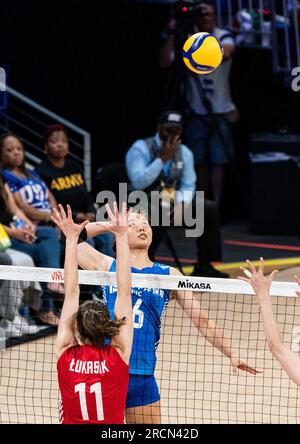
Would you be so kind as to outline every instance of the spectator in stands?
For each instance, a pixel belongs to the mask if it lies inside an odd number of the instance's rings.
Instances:
[[[182,144],[180,138],[183,130],[182,115],[176,111],[166,111],[161,118],[155,136],[144,140],[138,140],[131,146],[126,155],[126,161],[127,173],[133,189],[146,191],[148,193],[154,190],[162,191],[171,189],[182,192],[182,200],[187,204],[195,204],[196,177],[193,154],[188,147]],[[222,277],[228,277],[226,273],[221,273],[212,266],[210,262],[222,260],[220,232],[218,209],[215,202],[204,199],[204,232],[201,237],[196,238],[198,262],[193,274],[201,276]],[[149,251],[151,260],[154,260],[154,256],[162,237],[162,232],[165,228],[152,226],[153,232],[153,240]],[[183,203],[177,200],[175,205],[180,205]]]
[[[36,170],[46,183],[58,203],[64,205],[64,209],[68,203],[72,208],[74,221],[80,223],[86,220],[93,222],[96,220],[96,209],[92,197],[89,195],[82,170],[78,163],[69,157],[69,142],[66,129],[63,125],[57,124],[53,124],[46,129],[44,142],[47,156],[43,162],[37,166]],[[110,232],[94,238],[91,243],[98,250],[107,255],[114,256],[113,246],[114,244],[114,236]]]
[[[8,184],[17,204],[24,212],[31,221],[40,225],[49,225],[53,208],[57,207],[56,201],[44,182],[36,172],[25,168],[25,156],[23,144],[19,137],[12,134],[4,134],[0,139],[0,156],[3,167],[3,175]]]
[[[7,338],[14,337],[19,337],[25,334],[34,334],[38,333],[41,327],[36,326],[30,317],[21,316],[20,309],[25,306],[29,307],[38,312],[41,306],[41,297],[42,291],[39,282],[16,281],[0,280],[0,327],[4,329]],[[34,262],[30,256],[9,248],[0,253],[0,265],[12,265],[19,266],[34,267]]]
[[[174,60],[180,56],[174,52],[179,45],[176,38],[186,32],[184,39],[197,32],[209,32],[219,39],[224,49],[224,55],[223,62],[219,68],[212,73],[202,76],[194,73],[184,68],[184,87],[185,95],[184,99],[186,110],[185,141],[194,154],[197,177],[197,190],[204,190],[207,196],[211,195],[218,205],[221,199],[223,186],[225,165],[233,161],[234,155],[233,144],[232,125],[238,118],[238,113],[230,95],[229,77],[232,59],[235,48],[235,43],[233,37],[227,30],[216,27],[216,16],[214,3],[208,0],[196,6],[194,20],[189,19],[187,23],[177,23],[173,17],[166,29],[166,41],[160,53],[160,64],[162,68],[167,68],[173,65]],[[184,26],[184,29],[177,29]]]
[[[4,183],[2,175],[0,175],[0,222],[10,238],[12,244],[11,248],[28,255],[32,258],[36,266],[51,268],[59,268],[61,247],[55,228],[51,227],[36,227],[17,205],[14,200],[13,196],[7,183]],[[42,321],[51,325],[57,325],[59,319],[54,312],[53,291],[63,291],[61,284],[51,283],[47,285],[43,283],[42,307],[37,317]]]

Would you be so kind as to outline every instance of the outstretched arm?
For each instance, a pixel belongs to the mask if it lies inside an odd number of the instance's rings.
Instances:
[[[108,228],[110,223],[108,222],[91,222],[87,224],[86,229],[86,233],[87,239],[90,239],[94,237],[102,234],[108,231],[109,231]]]
[[[176,290],[176,298],[181,307],[183,308],[195,326],[208,341],[230,359],[233,369],[233,373],[236,374],[239,369],[254,374],[259,373],[256,369],[249,366],[239,358],[237,354],[232,350],[230,342],[224,335],[222,331],[217,328],[214,322],[208,316],[207,312],[201,308],[200,302],[193,297],[193,292],[184,290]],[[176,269],[171,267],[171,275],[183,275]]]
[[[110,230],[115,234],[116,240],[116,251],[117,255],[116,264],[117,294],[114,310],[115,318],[119,320],[125,318],[126,318],[126,323],[120,327],[120,330],[118,336],[112,338],[111,345],[115,347],[125,362],[129,363],[132,345],[133,335],[133,317],[131,293],[131,265],[127,234],[128,226],[128,216],[131,212],[131,208],[127,214],[125,202],[122,205],[122,211],[119,215],[116,202],[114,202],[114,215],[107,206],[108,214],[111,220],[111,225]]]
[[[106,255],[98,251],[93,247],[86,242],[85,241],[109,231],[110,222],[89,222],[83,230],[80,236],[79,243],[77,248],[78,256],[78,262],[80,267],[85,270],[104,271],[108,271],[114,258]]]
[[[58,359],[66,349],[78,343],[75,336],[75,321],[79,306],[78,264],[77,255],[77,244],[80,233],[88,221],[86,221],[79,225],[73,222],[71,209],[69,205],[67,205],[67,216],[62,205],[59,205],[59,211],[54,208],[55,217],[51,218],[63,232],[66,237],[66,247],[64,269],[64,278],[65,296],[59,323],[57,335],[54,347],[54,353]]]
[[[6,193],[7,193],[7,206],[10,213],[15,215],[26,222],[27,227],[32,231],[35,231],[35,227],[31,220],[27,218],[25,214],[21,209],[16,203],[14,199],[13,195],[7,183],[4,184],[4,185]]]
[[[93,223],[88,223],[81,233],[77,249],[78,257],[78,262],[80,267],[85,270],[104,271],[109,271],[111,265],[114,259],[98,251],[93,247],[84,241],[109,231],[110,222],[91,222]]]
[[[13,193],[13,197],[17,205],[25,214],[30,220],[39,221],[49,222],[50,218],[50,213],[48,212],[37,209],[23,200],[19,192],[20,191],[17,191]]]
[[[257,271],[251,262],[247,261],[250,271],[242,267],[241,268],[247,277],[238,278],[250,284],[253,288],[256,294],[257,300],[260,306],[265,334],[269,348],[272,354],[280,363],[282,367],[290,378],[298,385],[300,385],[300,360],[299,356],[283,344],[277,322],[276,322],[273,311],[270,294],[270,289],[274,275],[279,271],[275,270],[268,276],[264,276],[264,263],[263,258],[260,258],[260,263]],[[300,284],[300,282],[296,277],[296,281]]]

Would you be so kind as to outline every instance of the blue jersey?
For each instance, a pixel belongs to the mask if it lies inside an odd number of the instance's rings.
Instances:
[[[8,170],[6,169],[2,173],[12,193],[13,193],[18,191],[23,201],[27,203],[33,207],[37,209],[46,211],[51,212],[51,207],[48,194],[48,189],[45,183],[35,171],[28,170],[28,177],[24,178],[20,178]]]
[[[134,320],[134,333],[131,357],[130,360],[130,373],[140,375],[153,375],[156,364],[156,350],[158,346],[160,338],[161,320],[170,298],[170,290],[143,288],[132,287],[132,301]],[[105,286],[103,289],[103,300],[109,311],[111,318],[114,319],[114,307],[117,294],[117,286]],[[165,275],[170,275],[170,267],[162,264],[154,263],[152,267],[147,267],[140,270],[132,267],[132,273],[141,273]],[[116,272],[116,261],[114,260],[109,271]]]

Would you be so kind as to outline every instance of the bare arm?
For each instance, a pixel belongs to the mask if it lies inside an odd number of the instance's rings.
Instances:
[[[177,290],[175,298],[191,320],[195,326],[208,341],[214,346],[218,349],[226,356],[230,358],[233,354],[233,351],[231,349],[230,342],[224,337],[222,332],[218,329],[213,321],[209,319],[207,312],[201,308],[199,301],[194,298],[192,291],[181,290]],[[171,275],[182,275],[177,269],[171,268]]]
[[[104,233],[108,231],[109,222],[90,222],[86,227],[87,239],[90,239],[96,236]]]
[[[239,278],[252,285],[257,297],[261,312],[264,330],[269,348],[274,358],[278,360],[289,377],[298,385],[300,385],[300,360],[299,356],[283,344],[277,322],[276,322],[273,311],[270,294],[270,287],[274,276],[277,270],[273,271],[269,276],[264,276],[264,263],[262,258],[260,258],[260,264],[257,272],[251,261],[247,261],[251,271],[245,269],[241,267],[248,278]]]
[[[72,213],[69,204],[67,207],[67,217],[62,206],[59,204],[59,211],[55,210],[55,217],[51,218],[64,233],[66,237],[66,246],[64,270],[64,278],[65,296],[60,319],[54,349],[55,355],[58,359],[66,349],[78,343],[75,336],[75,321],[79,306],[79,297],[78,272],[77,247],[78,238],[87,221],[79,225],[75,224],[72,219]]]
[[[48,194],[49,200],[51,206],[52,212],[55,207],[57,210],[58,206],[56,200],[53,194],[50,190],[48,190]]]
[[[271,352],[275,359],[277,359],[289,377],[295,384],[300,385],[300,360],[299,356],[282,343],[282,341],[278,327],[278,326],[274,317],[272,306],[269,295],[261,296],[265,298],[265,302],[261,302],[260,305],[264,328],[268,345]],[[268,298],[270,300],[267,302]]]
[[[159,59],[160,67],[163,68],[167,68],[171,66],[174,61],[175,57],[174,45],[175,39],[176,25],[176,21],[173,17],[169,22],[166,28],[166,33],[168,34],[165,42],[159,53]]]
[[[33,207],[23,200],[20,195],[18,191],[14,193],[13,192],[13,196],[17,205],[20,207],[27,217],[31,220],[40,221],[44,221],[48,222],[50,219],[50,213],[48,212],[39,210]]]
[[[104,271],[109,271],[111,265],[114,259],[111,257],[103,254],[98,251],[86,242],[78,244],[77,249],[78,258],[78,262],[80,267],[85,270]]]
[[[10,213],[15,215],[26,222],[29,228],[33,229],[33,225],[31,221],[27,217],[24,213],[15,202],[14,197],[10,190],[9,186],[5,183],[5,188],[7,195],[7,206]]]
[[[201,308],[200,302],[193,297],[193,292],[182,290],[176,290],[176,299],[189,317],[195,326],[209,342],[231,360],[234,373],[238,372],[238,369],[246,371],[253,374],[257,373],[256,369],[249,366],[238,358],[238,355],[233,351],[229,340],[225,338],[223,332],[216,327],[214,321],[210,320],[206,311]],[[171,267],[171,275],[183,275],[176,269]]]
[[[86,242],[81,242],[77,248],[78,254],[78,258],[79,266],[83,269],[87,270],[104,271],[108,271],[114,259],[111,257],[103,254],[98,251]],[[85,227],[87,240],[104,233],[109,231],[110,222],[90,222]]]
[[[115,347],[126,363],[129,363],[132,345],[133,335],[133,318],[131,292],[131,274],[130,257],[127,234],[128,222],[126,211],[126,205],[123,203],[122,212],[119,216],[116,204],[114,204],[115,212],[115,216],[109,211],[112,222],[116,225],[111,229],[115,234],[116,238],[117,258],[116,262],[117,294],[114,310],[115,318],[119,320],[125,317],[127,322],[120,328],[119,335],[111,339],[111,345]]]

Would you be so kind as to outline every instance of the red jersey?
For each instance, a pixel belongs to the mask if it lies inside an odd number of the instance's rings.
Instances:
[[[60,419],[63,424],[124,424],[125,406],[129,380],[129,367],[122,359],[118,352],[111,346],[107,346],[101,349],[91,345],[76,345],[65,350],[58,360],[57,365],[59,386],[62,400],[60,406]]]

